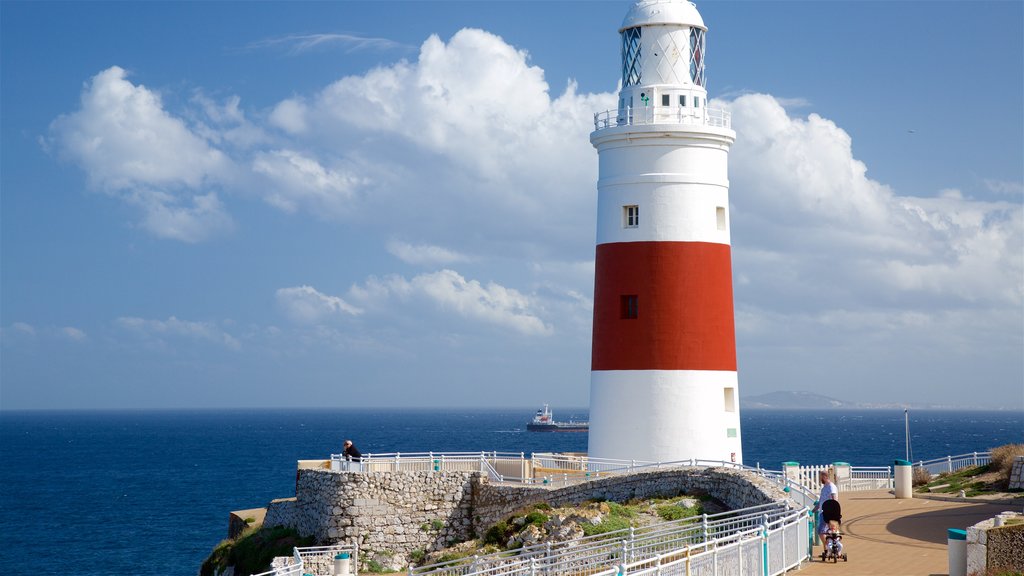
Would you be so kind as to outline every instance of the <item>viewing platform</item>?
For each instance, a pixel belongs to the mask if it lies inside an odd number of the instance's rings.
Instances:
[[[515,550],[470,556],[435,564],[407,567],[409,576],[491,576],[517,574],[583,574],[591,576],[722,574],[777,575],[799,569],[801,573],[925,575],[946,574],[949,555],[946,536],[950,528],[964,529],[1008,511],[1020,512],[1024,497],[933,499],[927,495],[901,496],[901,480],[908,480],[910,464],[899,460],[896,467],[854,467],[842,462],[821,466],[803,466],[788,461],[777,471],[722,462],[696,461],[657,463],[592,459],[582,454],[523,454],[491,452],[447,454],[429,453],[368,455],[360,462],[344,462],[338,454],[314,467],[317,475],[330,482],[397,482],[398,474],[408,482],[447,482],[446,478],[476,478],[482,491],[511,489],[496,509],[474,508],[473,514],[491,514],[491,522],[522,506],[506,499],[520,491],[533,503],[539,489],[553,498],[550,502],[574,501],[595,487],[608,499],[636,497],[656,482],[680,491],[700,475],[707,475],[713,485],[750,486],[727,494],[708,491],[729,505],[730,511],[559,542],[529,544]],[[843,508],[842,533],[847,561],[822,562],[811,510],[817,497],[817,472],[828,469],[836,478]],[[339,541],[333,548],[296,549],[294,559],[282,559],[267,576],[334,575],[328,557],[341,550]],[[973,453],[914,464],[916,468],[952,471],[989,463],[990,453]],[[362,545],[344,549],[354,575],[358,571]],[[735,498],[759,493],[760,503]]]

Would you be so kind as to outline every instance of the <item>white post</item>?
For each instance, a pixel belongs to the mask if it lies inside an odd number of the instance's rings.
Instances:
[[[906,499],[913,498],[912,485],[912,467],[909,461],[903,460],[896,460],[894,468],[895,496],[898,499]]]
[[[947,536],[948,572],[949,576],[965,576],[967,568],[967,552],[966,531],[962,529],[947,529]]]

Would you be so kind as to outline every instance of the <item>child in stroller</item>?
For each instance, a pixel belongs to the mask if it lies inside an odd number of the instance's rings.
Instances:
[[[821,504],[821,520],[828,525],[823,533],[824,537],[824,549],[821,554],[822,562],[830,560],[837,562],[841,558],[844,562],[848,560],[847,555],[843,552],[842,535],[840,531],[841,523],[841,506],[837,500],[828,500]]]

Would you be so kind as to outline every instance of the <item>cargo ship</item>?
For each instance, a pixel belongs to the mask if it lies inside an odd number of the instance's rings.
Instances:
[[[579,422],[575,421],[561,422],[554,421],[553,414],[546,403],[541,410],[538,410],[531,422],[527,424],[527,430],[534,432],[585,432],[589,430],[589,422]]]

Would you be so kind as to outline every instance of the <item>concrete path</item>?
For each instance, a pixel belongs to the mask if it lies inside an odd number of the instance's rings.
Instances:
[[[1005,510],[1019,510],[1020,504],[969,503],[919,499],[896,499],[889,491],[841,492],[840,496],[843,518],[843,542],[849,561],[821,563],[819,555],[822,549],[819,543],[814,549],[815,558],[794,575],[916,575],[930,576],[947,574],[947,529],[967,527]]]

